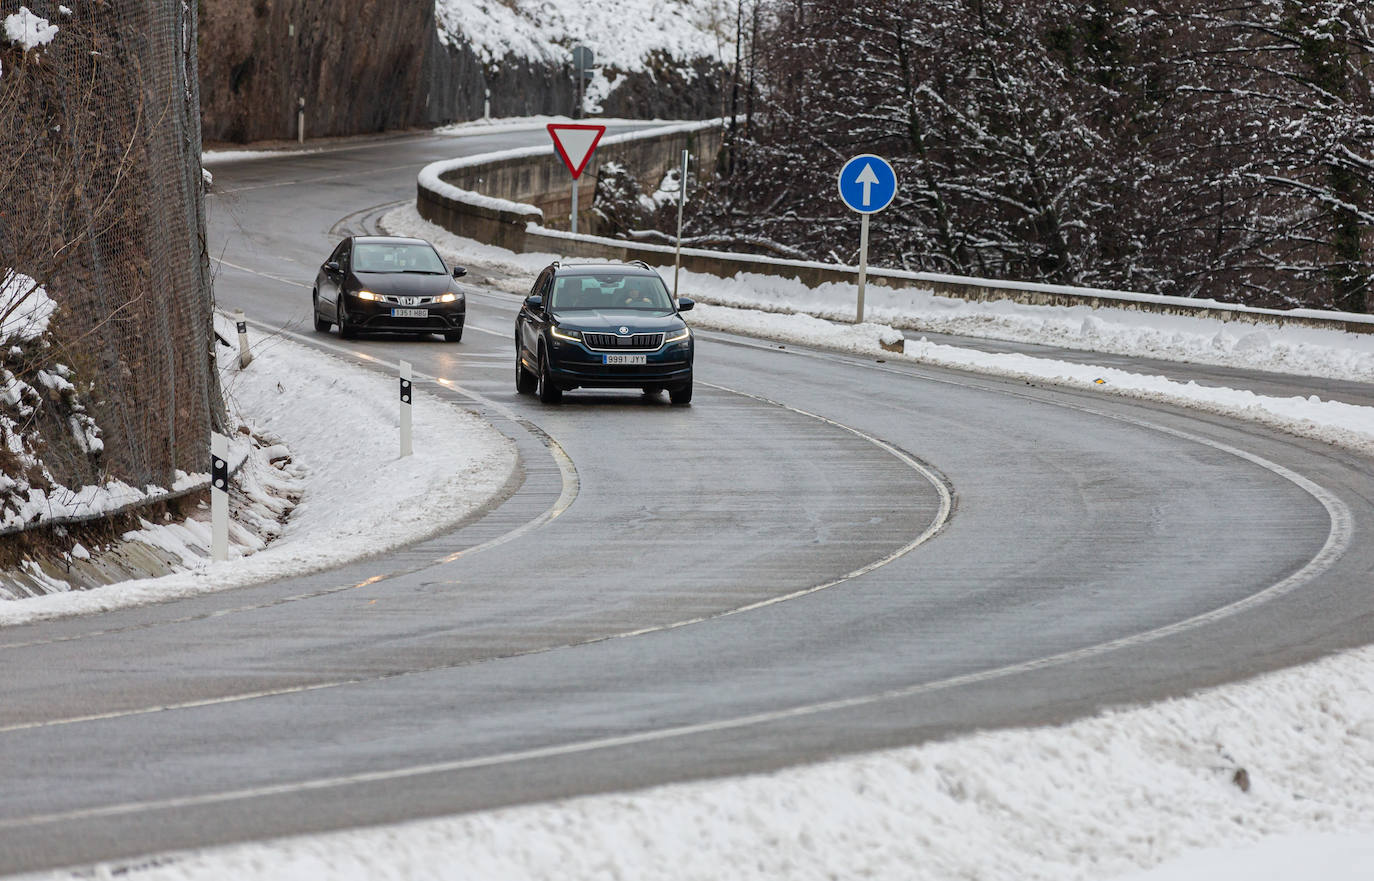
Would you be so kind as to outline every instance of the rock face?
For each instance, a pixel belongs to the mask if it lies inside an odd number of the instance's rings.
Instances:
[[[201,0],[199,69],[204,140],[236,143],[297,137],[297,101],[304,97],[306,137],[345,135],[427,126],[482,118],[489,99],[491,116],[570,114],[576,98],[571,68],[510,58],[486,67],[466,44],[446,45],[438,38],[432,0]],[[691,65],[652,59],[648,71],[624,76],[602,106],[610,116],[699,118],[719,112],[719,77],[706,59]]]
[[[201,5],[199,71],[201,83],[203,133],[205,140],[242,142],[296,136],[298,98],[305,98],[306,136],[348,134],[406,127],[422,121],[429,92],[424,76],[434,30],[433,4],[424,0],[204,0]]]

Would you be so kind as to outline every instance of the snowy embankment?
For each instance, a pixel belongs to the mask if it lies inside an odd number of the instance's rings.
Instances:
[[[538,3],[487,2],[483,0],[436,0],[435,14],[440,40],[449,45],[464,38],[485,66],[498,66],[513,59],[559,66],[569,63],[573,46],[586,46],[595,56],[591,80],[586,85],[587,112],[594,113],[627,72],[643,71],[654,57],[681,67],[690,81],[692,60],[722,58],[722,33],[727,22],[733,29],[733,20],[726,8],[699,0],[604,0],[591,4],[575,0],[542,0]]]
[[[42,522],[56,523],[101,516],[208,480],[208,476],[178,472],[172,487],[135,487],[118,480],[70,488],[57,479],[43,460],[44,452],[56,438],[42,435],[39,424],[42,419],[67,426],[72,444],[85,456],[98,457],[104,446],[100,429],[86,408],[92,391],[90,377],[83,377],[63,362],[49,335],[49,326],[59,309],[44,287],[30,276],[0,267],[0,392],[0,437],[4,438],[5,469],[0,472],[0,531],[20,530]],[[0,601],[9,597],[0,584]]]
[[[239,530],[229,561],[208,562],[209,524],[196,519],[173,525],[144,524],[143,530],[125,536],[157,547],[184,560],[186,571],[161,577],[128,581],[92,590],[60,593],[0,604],[0,625],[120,608],[319,571],[399,547],[450,528],[501,492],[517,462],[512,442],[476,416],[417,389],[414,401],[414,456],[398,457],[398,409],[393,378],[272,335],[254,339],[252,364],[240,371],[235,353],[220,346],[222,384],[232,426],[240,425],[270,443],[262,457],[251,458],[241,478],[248,492],[248,517],[261,518],[271,489],[300,496],[285,524],[274,528],[274,540],[263,549],[249,531]],[[290,456],[290,473],[280,474],[266,460]],[[220,326],[232,338],[232,322]]]

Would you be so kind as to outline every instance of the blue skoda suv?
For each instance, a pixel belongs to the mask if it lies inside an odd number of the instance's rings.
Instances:
[[[579,388],[640,388],[648,395],[667,390],[672,404],[687,405],[692,399],[693,335],[680,314],[693,308],[693,300],[683,297],[675,304],[660,276],[644,263],[553,264],[539,274],[515,321],[516,389],[521,394],[536,393],[543,403],[557,403],[564,391]]]

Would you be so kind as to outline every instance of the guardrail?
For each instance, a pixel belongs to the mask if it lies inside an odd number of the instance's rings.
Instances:
[[[421,216],[459,235],[520,252],[548,252],[560,255],[625,261],[635,259],[660,267],[674,264],[673,247],[555,230],[544,225],[545,215],[560,216],[569,210],[571,197],[567,174],[550,145],[436,162],[424,168],[417,179],[417,209]],[[979,302],[1005,300],[1031,305],[1106,307],[1262,324],[1307,326],[1358,333],[1374,333],[1374,315],[1310,309],[1281,310],[1256,308],[1206,299],[1163,296],[1124,291],[904,271],[868,267],[867,284],[894,289],[909,288],[949,298]],[[699,156],[712,156],[721,144],[721,120],[648,129],[603,139],[579,188],[579,203],[590,206],[598,161],[624,161],[643,180],[662,174],[686,146]],[[681,257],[684,270],[727,278],[746,272],[794,278],[811,287],[826,283],[857,284],[858,267],[683,247]]]

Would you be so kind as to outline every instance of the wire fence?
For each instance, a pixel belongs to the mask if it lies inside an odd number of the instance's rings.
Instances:
[[[206,471],[210,431],[223,429],[224,412],[214,360],[213,293],[205,236],[197,63],[197,4],[174,0],[60,5],[46,0],[0,0],[0,265],[35,279],[59,306],[50,334],[55,360],[70,366],[89,389],[85,407],[99,427],[104,447],[94,452],[57,419],[43,430],[43,461],[58,482],[73,488],[118,479],[136,487],[173,485],[177,471]]]

